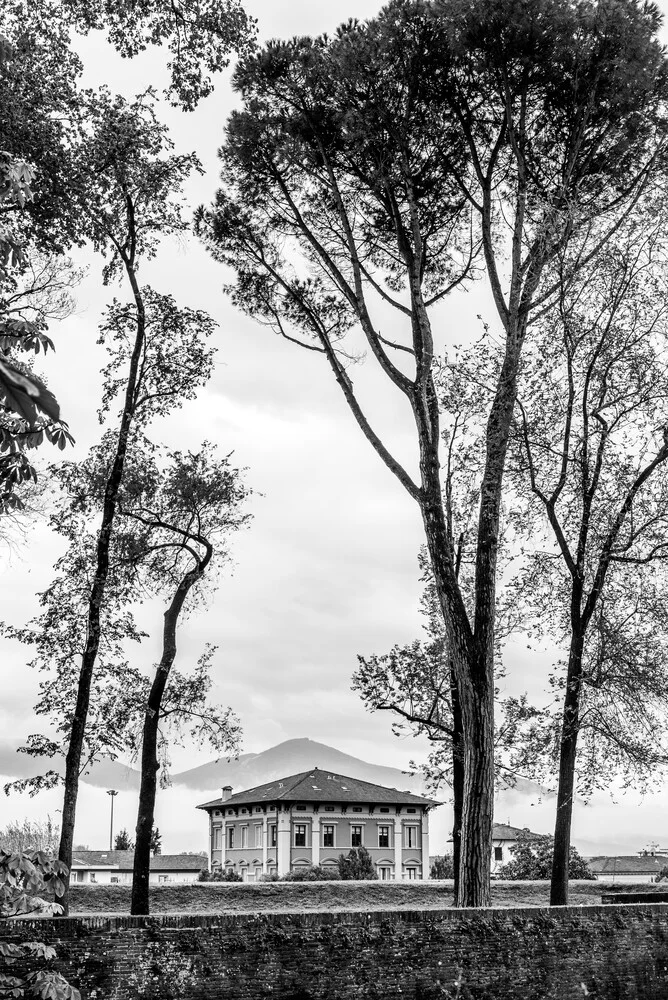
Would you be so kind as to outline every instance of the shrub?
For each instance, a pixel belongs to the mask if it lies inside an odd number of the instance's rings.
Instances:
[[[538,880],[551,879],[554,847],[553,838],[548,835],[536,840],[524,839],[518,842],[511,850],[513,858],[510,862],[498,869],[497,874],[501,879],[516,880]],[[569,857],[569,879],[595,880],[596,876],[591,872],[586,862],[579,854],[575,847],[571,846]]]
[[[202,869],[199,874],[197,880],[199,882],[208,882],[212,880],[212,876],[208,869]]]
[[[304,866],[295,869],[283,876],[283,881],[314,881],[337,880],[341,879],[338,869],[327,868],[320,866]]]
[[[63,912],[61,906],[42,898],[41,893],[51,893],[62,889],[69,873],[67,867],[44,852],[36,851],[14,854],[0,849],[0,920],[34,913],[51,914]],[[48,998],[52,1000],[81,1000],[80,993],[65,980],[63,976],[42,966],[56,956],[55,949],[41,942],[27,942],[17,945],[0,940],[0,996],[19,998]],[[18,961],[25,963],[27,958],[41,966],[24,976],[15,976],[1,970],[10,969]]]
[[[243,881],[243,877],[231,868],[221,869],[220,867],[213,870],[211,877],[211,881],[218,882],[239,883]]]
[[[276,871],[272,871],[272,872],[261,875],[260,881],[265,882],[276,882],[280,880],[280,877]]]
[[[430,878],[435,880],[450,879],[454,879],[454,865],[452,855],[436,856],[430,868]]]
[[[357,848],[352,848],[347,855],[340,855],[338,861],[338,868],[341,880],[376,880],[378,876],[368,851],[364,846]]]

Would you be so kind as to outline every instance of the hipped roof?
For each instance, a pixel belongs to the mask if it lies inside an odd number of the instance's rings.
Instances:
[[[314,769],[272,781],[234,794],[224,801],[220,798],[201,804],[197,808],[206,809],[269,802],[352,802],[359,803],[433,806],[441,804],[435,800],[416,795],[408,791],[402,791],[334,773],[330,770]]]

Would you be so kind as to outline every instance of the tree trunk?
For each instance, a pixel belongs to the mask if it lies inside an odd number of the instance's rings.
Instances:
[[[128,442],[134,411],[134,401],[140,360],[145,334],[145,314],[143,302],[134,274],[129,272],[137,310],[137,330],[131,360],[115,457],[105,489],[102,521],[98,537],[95,575],[88,606],[87,640],[82,659],[77,690],[77,698],[66,759],[59,860],[71,869],[78,788],[93,674],[100,643],[101,617],[109,566],[109,553],[119,491],[122,481]],[[62,916],[69,914],[69,880],[65,880],[63,895],[56,895],[55,901],[63,907]]]
[[[464,747],[462,718],[454,673],[451,667],[451,698],[453,722],[452,778],[453,796],[453,835],[454,901],[457,901],[459,890],[459,874],[461,859],[461,835],[464,797]]]
[[[460,746],[464,749],[456,765],[453,751],[453,764],[459,777],[459,803],[455,794],[455,830],[459,833],[456,906],[486,906],[490,901],[491,833],[494,787],[493,662],[475,665],[473,639],[455,573],[453,554],[446,526],[441,493],[437,450],[424,448],[421,465],[423,488],[421,508],[433,574],[444,618],[452,670],[455,679],[457,693],[456,706],[461,728]],[[482,674],[477,684],[472,683],[481,670]],[[460,802],[461,808],[459,824],[456,817]]]
[[[163,696],[177,652],[176,637],[179,616],[188,593],[204,571],[204,565],[200,562],[197,567],[186,574],[179,584],[172,600],[164,615],[162,656],[153,681],[147,702],[142,737],[141,776],[135,843],[131,905],[131,915],[149,915],[149,904],[150,849],[154,817],[158,769],[158,743],[159,725]]]
[[[582,670],[582,656],[584,645],[584,634],[573,633],[569,657],[560,749],[559,775],[550,904],[554,906],[568,905],[570,843],[575,776]]]
[[[464,782],[461,830],[461,851],[457,903],[461,907],[474,907],[489,906],[491,902],[490,877],[491,873],[492,829],[494,794],[494,694],[493,677],[488,677],[484,662],[478,684],[470,683],[460,695],[463,727],[466,737],[464,747]]]

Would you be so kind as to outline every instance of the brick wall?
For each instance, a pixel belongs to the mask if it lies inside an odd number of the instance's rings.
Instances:
[[[330,913],[159,916],[154,918],[98,917],[7,922],[2,925],[0,937],[14,941],[39,939],[53,944],[59,951],[58,967],[82,992],[83,1000],[258,1000],[269,997],[291,1000],[384,1000],[395,997],[429,1000],[567,1000],[584,997],[606,1000],[662,1000],[668,997],[668,904],[580,907],[561,910],[537,909],[348,912]]]

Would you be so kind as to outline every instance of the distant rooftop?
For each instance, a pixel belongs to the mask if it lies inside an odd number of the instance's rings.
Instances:
[[[133,871],[134,850],[117,850],[101,851],[85,850],[73,852],[72,863],[72,869],[82,868],[107,869],[125,871]],[[204,867],[208,867],[208,858],[206,854],[178,854],[166,855],[161,854],[150,856],[150,871],[199,871]]]
[[[509,824],[497,823],[493,823],[492,840],[506,840],[510,841],[525,840],[542,840],[545,835],[535,833],[526,828],[518,828]]]
[[[597,874],[614,874],[619,875],[628,874],[632,875],[657,874],[660,870],[668,865],[668,857],[664,856],[647,854],[646,856],[597,856],[586,859],[592,873]]]
[[[313,802],[353,802],[357,803],[434,806],[441,804],[435,800],[416,795],[412,792],[399,790],[349,777],[327,770],[313,769],[285,777],[235,793],[225,800],[220,798],[201,804],[196,808],[207,809],[214,807],[244,805],[266,802],[288,801]]]

